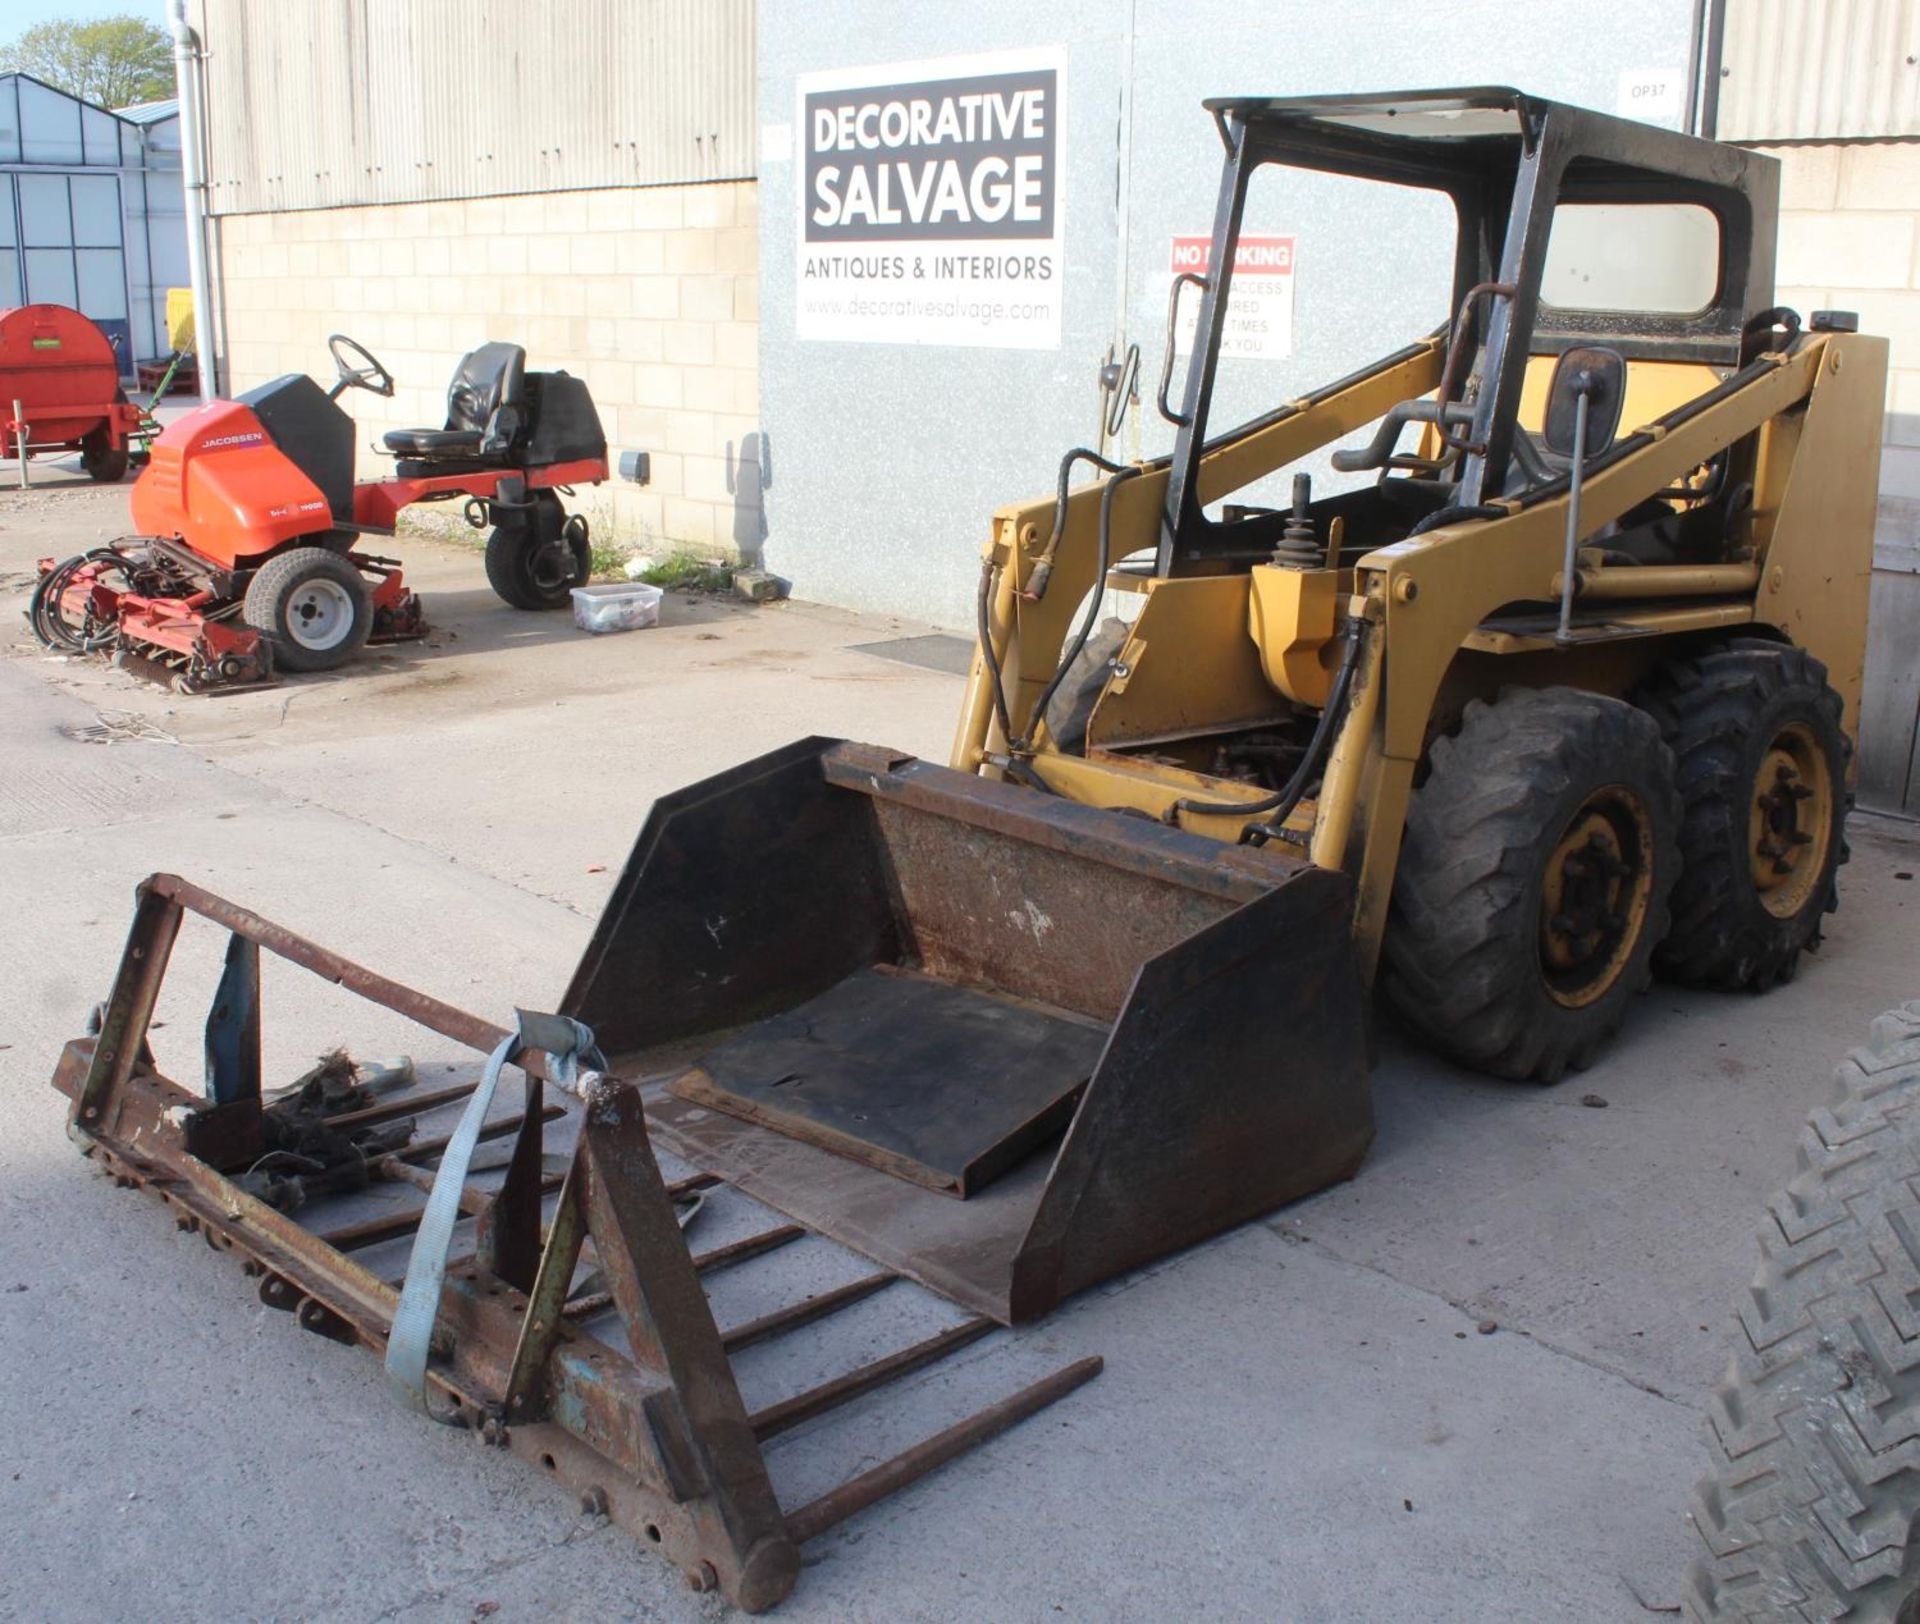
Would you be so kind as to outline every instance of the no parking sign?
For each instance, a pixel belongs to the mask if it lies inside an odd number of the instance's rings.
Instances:
[[[1293,235],[1242,235],[1236,245],[1226,318],[1220,354],[1243,359],[1284,360],[1292,355],[1293,288],[1296,245]],[[1176,235],[1172,240],[1170,272],[1206,276],[1210,273],[1210,235]],[[1176,354],[1191,354],[1201,301],[1200,289],[1183,285],[1176,328]]]

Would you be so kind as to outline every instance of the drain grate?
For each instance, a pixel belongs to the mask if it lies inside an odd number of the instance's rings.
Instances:
[[[145,741],[178,744],[177,737],[135,713],[124,711],[101,711],[95,713],[96,720],[90,724],[63,724],[58,729],[59,734],[77,742],[99,744],[135,741]]]
[[[848,650],[952,675],[966,676],[970,668],[974,646],[971,640],[947,634],[926,634],[848,646]]]

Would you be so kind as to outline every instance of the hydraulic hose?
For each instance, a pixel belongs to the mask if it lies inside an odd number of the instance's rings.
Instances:
[[[1099,509],[1096,572],[1086,611],[1077,634],[1065,651],[1052,676],[1029,714],[1027,726],[1019,742],[1011,747],[1014,753],[1030,753],[1033,730],[1043,721],[1047,709],[1071,667],[1089,641],[1103,603],[1110,562],[1112,505],[1118,489],[1127,481],[1144,471],[1137,465],[1118,466],[1103,488]],[[1093,458],[1107,468],[1116,468],[1103,459]]]
[[[1012,754],[1029,752],[1032,732],[1071,666],[1087,643],[1103,599],[1109,562],[1112,494],[1119,484],[1143,471],[1138,466],[1115,463],[1089,448],[1079,447],[1066,452],[1059,466],[1053,524],[1048,543],[1030,575],[1028,589],[1021,595],[1031,602],[1043,597],[1066,522],[1069,483],[1074,466],[1084,461],[1113,476],[1102,492],[1098,531],[1098,568],[1087,616],[1036,705],[1026,733],[1015,738],[1001,665],[993,645],[990,608],[994,570],[991,560],[983,564],[976,600],[976,627],[995,715]],[[1004,568],[1016,567],[1010,558]]]
[[[112,643],[118,631],[113,627],[89,637],[69,625],[61,609],[61,599],[76,574],[91,563],[116,567],[130,583],[133,578],[133,562],[115,548],[103,547],[75,556],[53,567],[40,577],[29,600],[27,615],[32,631],[44,647],[67,653],[92,653]]]
[[[1026,786],[1047,794],[1059,793],[1038,772],[1029,761],[1019,757],[1010,757],[1007,761],[1005,771]]]
[[[1455,504],[1443,507],[1426,515],[1413,525],[1409,532],[1409,539],[1453,524],[1503,518],[1509,513],[1507,508],[1490,504],[1464,506]]]
[[[30,627],[36,638],[44,647],[69,652],[78,652],[79,642],[66,628],[57,611],[58,599],[73,560],[69,560],[48,570],[40,576],[30,597],[27,612]]]
[[[990,615],[990,600],[996,572],[992,561],[983,562],[977,596],[977,634],[983,662],[987,672],[994,711],[1004,739],[1011,743],[1013,735],[999,659],[994,649]],[[1008,568],[1014,567],[1009,560]]]
[[[1112,387],[1107,392],[1108,397],[1103,419],[1106,438],[1112,439],[1118,436],[1130,404],[1137,394],[1140,363],[1140,350],[1137,343],[1130,343],[1122,359],[1115,364]],[[1105,376],[1103,372],[1103,389],[1105,385]]]
[[[1345,714],[1366,633],[1366,622],[1349,619],[1350,632],[1342,659],[1305,753],[1285,786],[1273,795],[1254,802],[1203,802],[1184,798],[1171,804],[1163,820],[1175,825],[1181,813],[1221,816],[1271,813],[1266,823],[1249,825],[1241,834],[1241,843],[1259,846],[1280,834],[1286,819],[1292,814],[1317,772],[1334,733],[1337,721]]]
[[[1072,470],[1078,462],[1085,461],[1110,474],[1117,474],[1127,466],[1110,460],[1087,447],[1071,449],[1061,460],[1057,477],[1054,517],[1048,541],[1030,574],[1023,596],[1029,601],[1037,602],[1044,598],[1066,522],[1069,482]]]

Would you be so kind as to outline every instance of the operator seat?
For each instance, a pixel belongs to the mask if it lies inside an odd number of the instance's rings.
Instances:
[[[467,354],[458,365],[448,391],[448,413],[445,427],[388,431],[382,440],[388,452],[423,461],[503,459],[508,456],[525,428],[525,350],[517,345],[489,341]]]

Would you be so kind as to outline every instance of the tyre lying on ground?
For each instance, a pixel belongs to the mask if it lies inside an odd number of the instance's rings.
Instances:
[[[1833,1100],[1813,1113],[1801,1137],[1796,1177],[1773,1199],[1759,1232],[1761,1263],[1739,1305],[1729,1369],[1709,1408],[1708,1440],[1715,1468],[1697,1489],[1689,1516],[1706,1550],[1690,1572],[1683,1603],[1692,1620],[1860,1620],[1913,1624],[1920,1619],[1920,1319],[1920,1001],[1878,1017],[1867,1042],[1839,1066]]]

